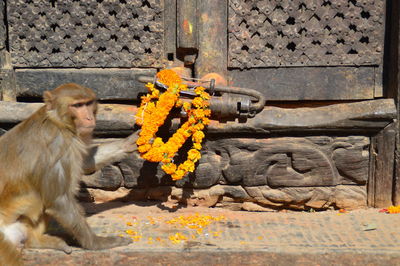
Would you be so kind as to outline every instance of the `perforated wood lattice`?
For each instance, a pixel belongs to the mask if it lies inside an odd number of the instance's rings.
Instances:
[[[6,40],[6,29],[4,21],[4,15],[3,11],[5,7],[5,5],[4,1],[0,1],[0,49],[1,49],[5,48]]]
[[[377,65],[381,63],[383,50],[384,26],[384,16],[385,0],[229,0],[229,34],[228,63],[230,67],[246,68],[276,66],[333,65]]]
[[[143,67],[160,65],[163,46],[163,0],[64,0],[60,1],[52,0],[14,0],[7,2],[10,44],[13,65],[19,67]]]

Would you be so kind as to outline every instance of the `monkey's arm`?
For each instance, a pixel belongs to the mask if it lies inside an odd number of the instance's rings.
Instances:
[[[138,137],[138,130],[124,139],[115,141],[94,146],[90,150],[84,161],[83,170],[85,174],[90,174],[98,170],[99,170],[105,166],[120,160],[129,154],[137,150],[136,141]]]

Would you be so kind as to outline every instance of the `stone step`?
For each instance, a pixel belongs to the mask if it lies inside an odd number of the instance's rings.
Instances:
[[[58,251],[25,249],[23,253],[25,265],[202,265],[358,265],[400,265],[400,233],[398,229],[400,222],[400,214],[392,214],[380,213],[378,209],[368,209],[351,211],[343,213],[338,211],[308,212],[254,212],[232,211],[225,209],[166,205],[159,202],[138,202],[130,203],[113,202],[109,203],[84,204],[88,214],[88,221],[98,235],[118,235],[132,239],[132,243],[128,246],[99,251],[88,251],[76,247],[70,255]],[[52,233],[61,233],[56,226],[52,226]]]

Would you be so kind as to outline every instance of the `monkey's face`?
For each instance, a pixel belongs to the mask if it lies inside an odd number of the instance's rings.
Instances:
[[[79,100],[72,102],[69,106],[69,111],[71,112],[77,132],[79,136],[86,136],[91,135],[96,125],[95,115],[96,109],[96,102],[92,99],[82,99],[84,100]]]

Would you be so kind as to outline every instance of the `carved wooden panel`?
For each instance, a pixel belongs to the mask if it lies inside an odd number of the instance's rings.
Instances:
[[[333,186],[341,184],[365,184],[368,178],[369,138],[365,137],[325,137],[291,138],[256,139],[227,139],[206,143],[210,154],[221,154],[221,162],[220,167],[222,174],[222,179],[224,183],[232,184],[239,183],[245,186],[252,186],[267,185],[271,187],[280,187]],[[213,161],[213,158],[203,160]],[[197,178],[201,179],[202,174]]]
[[[365,207],[367,202],[367,195],[366,184],[368,179],[370,138],[361,136],[338,137],[318,136],[308,137],[262,138],[219,138],[207,141],[204,145],[201,158],[195,172],[180,180],[173,182],[169,176],[165,175],[157,163],[149,163],[140,158],[138,154],[134,153],[128,158],[110,168],[103,169],[102,172],[83,179],[84,183],[88,188],[92,198],[104,201],[104,193],[91,189],[115,190],[118,184],[126,188],[135,188],[125,195],[118,192],[110,194],[106,200],[110,200],[123,197],[127,200],[131,199],[140,200],[152,199],[161,200],[173,199],[188,204],[213,206],[219,202],[225,204],[233,201],[240,204],[240,208],[252,210],[267,210],[264,208],[284,208],[305,209],[309,208],[324,209],[330,206],[341,208],[350,208]],[[250,208],[248,202],[256,205]]]
[[[383,48],[385,1],[380,0],[258,0],[229,0],[229,45],[228,52],[229,58],[228,63],[229,67],[243,68],[276,66],[342,65],[377,65],[381,63]]]
[[[346,185],[365,185],[368,179],[369,151],[370,141],[368,137],[359,136],[341,137],[332,137],[322,136],[320,137],[305,137],[261,138],[220,138],[206,141],[202,153],[202,157],[194,173],[174,183],[178,186],[184,186],[198,188],[207,188],[214,185],[221,184],[249,186],[268,186],[272,188],[289,187],[329,186]],[[127,187],[145,187],[163,184],[174,184],[169,176],[165,175],[158,164],[146,162],[136,154],[132,154],[129,158],[118,164],[124,180],[120,183]],[[184,158],[176,158],[177,163]]]
[[[12,55],[13,65],[19,67],[30,67],[34,66],[43,67],[143,67],[160,65],[160,59],[163,49],[163,0],[132,0],[128,1],[94,0],[77,1],[73,0],[52,1],[30,0],[7,1],[7,17],[9,29],[10,47]]]

